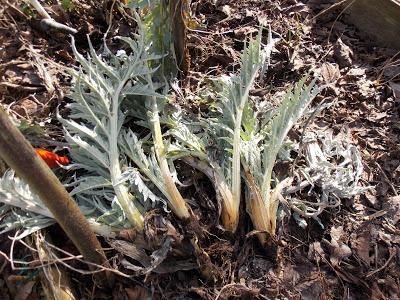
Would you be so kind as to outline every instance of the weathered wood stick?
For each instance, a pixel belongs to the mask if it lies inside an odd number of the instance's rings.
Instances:
[[[107,265],[106,257],[98,240],[91,229],[89,224],[77,205],[65,189],[53,172],[41,158],[36,153],[33,148],[18,129],[12,124],[4,110],[0,107],[0,156],[16,173],[22,179],[35,191],[79,251],[87,261],[100,265]]]
[[[54,20],[46,11],[40,3],[39,1],[35,0],[30,0],[31,5],[36,9],[39,15],[43,17],[43,20],[40,22],[46,27],[51,27],[57,29],[57,30],[67,32],[73,34],[77,33],[77,30],[66,25],[60,23]]]

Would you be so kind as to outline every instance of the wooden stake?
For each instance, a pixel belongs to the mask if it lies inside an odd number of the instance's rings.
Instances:
[[[107,263],[105,255],[97,238],[91,229],[89,224],[77,205],[65,189],[53,172],[41,158],[36,153],[33,148],[18,129],[12,124],[4,110],[0,108],[0,156],[16,173],[22,179],[29,184],[49,210],[79,251],[87,261],[101,265],[106,265]]]

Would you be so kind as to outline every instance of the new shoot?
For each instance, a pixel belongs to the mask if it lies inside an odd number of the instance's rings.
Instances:
[[[199,120],[203,125],[204,132],[196,135],[191,132],[190,124],[186,125],[182,120],[178,119],[171,121],[172,127],[169,133],[176,139],[176,143],[170,148],[171,156],[183,158],[188,163],[206,174],[214,184],[218,197],[222,203],[222,213],[221,217],[223,226],[232,233],[236,231],[239,219],[239,209],[241,197],[241,163],[242,141],[241,137],[242,127],[242,119],[244,112],[248,107],[249,90],[254,86],[255,80],[260,71],[268,67],[265,62],[270,55],[274,41],[270,33],[267,47],[261,47],[261,31],[256,39],[250,41],[243,51],[239,74],[214,79],[215,89],[212,93],[217,99],[215,110],[206,118]]]
[[[290,184],[290,179],[286,178],[277,184],[275,180],[275,189],[271,188],[273,170],[278,154],[282,146],[289,131],[304,113],[307,107],[315,97],[319,91],[315,86],[315,79],[308,86],[306,83],[307,78],[305,76],[291,91],[287,92],[283,99],[273,114],[269,116],[264,112],[257,112],[246,115],[244,131],[242,135],[244,140],[244,145],[242,155],[243,159],[242,161],[247,181],[247,191],[246,195],[247,209],[250,215],[255,228],[262,232],[258,235],[262,244],[268,243],[267,236],[274,237],[276,229],[277,210],[282,189],[286,186]]]

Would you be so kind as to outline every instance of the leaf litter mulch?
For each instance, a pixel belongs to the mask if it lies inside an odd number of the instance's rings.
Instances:
[[[185,97],[179,103],[193,111],[201,109],[204,104],[194,96],[204,77],[236,71],[245,39],[256,32],[260,26],[271,26],[274,36],[281,39],[271,58],[271,65],[265,84],[252,90],[251,94],[264,97],[282,92],[310,70],[321,74],[325,88],[317,100],[330,104],[313,122],[318,130],[345,137],[358,147],[362,155],[364,171],[362,185],[373,187],[362,195],[343,201],[339,207],[323,211],[319,221],[310,218],[302,228],[293,218],[284,218],[279,225],[279,256],[276,262],[271,261],[258,244],[257,238],[251,234],[251,223],[243,210],[239,229],[235,236],[228,235],[218,227],[218,206],[208,181],[192,170],[187,170],[192,198],[200,199],[196,210],[207,233],[199,243],[198,251],[209,258],[215,268],[214,280],[206,280],[201,276],[193,256],[160,270],[130,279],[117,277],[113,291],[97,288],[90,276],[70,270],[69,275],[80,299],[146,299],[147,294],[153,299],[228,299],[232,298],[255,299],[283,298],[290,299],[398,299],[400,294],[400,153],[399,143],[400,123],[400,56],[393,50],[371,46],[368,40],[360,38],[357,30],[346,21],[342,6],[333,6],[335,1],[242,1],[238,0],[224,1],[199,0],[191,2],[191,11],[196,28],[189,30],[188,45],[192,67],[180,84]],[[39,147],[63,146],[62,133],[55,116],[57,106],[63,107],[64,95],[68,93],[70,79],[65,68],[75,63],[67,35],[41,28],[38,16],[23,3],[2,0],[0,19],[0,85],[1,105],[22,122],[25,134],[33,145]],[[76,40],[80,52],[88,51],[85,34],[90,34],[95,47],[100,45],[102,37],[110,26],[110,35],[129,35],[134,26],[113,1],[87,1],[65,1],[73,4],[67,11],[54,1],[46,1],[45,7],[55,20],[78,29]],[[0,257],[0,293],[3,299],[40,299],[43,295],[37,269],[33,267],[27,270],[12,270],[9,261]],[[32,260],[30,249],[19,245],[14,245],[5,234],[0,239],[0,251],[8,254],[12,247],[15,257]],[[73,247],[56,225],[47,230],[54,243],[63,249],[73,252]],[[158,212],[153,212],[145,218],[151,230],[157,231]],[[179,255],[179,249],[166,248],[163,255]],[[123,259],[122,255],[111,252],[116,263]],[[129,248],[124,252],[121,245],[112,245],[129,257]],[[73,267],[85,267],[78,262],[72,262]]]

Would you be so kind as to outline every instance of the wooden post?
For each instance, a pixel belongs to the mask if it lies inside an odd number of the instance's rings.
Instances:
[[[348,21],[356,26],[362,35],[369,37],[373,43],[379,46],[392,48],[400,50],[400,0],[349,0],[344,4],[344,8],[353,1],[355,2],[350,5],[346,12]]]
[[[22,179],[33,189],[53,215],[56,220],[86,260],[95,264],[104,265],[107,263],[105,255],[101,248],[100,244],[86,219],[75,202],[70,196],[53,172],[41,158],[36,153],[33,148],[18,129],[12,124],[4,110],[0,108],[0,156],[16,173]]]

